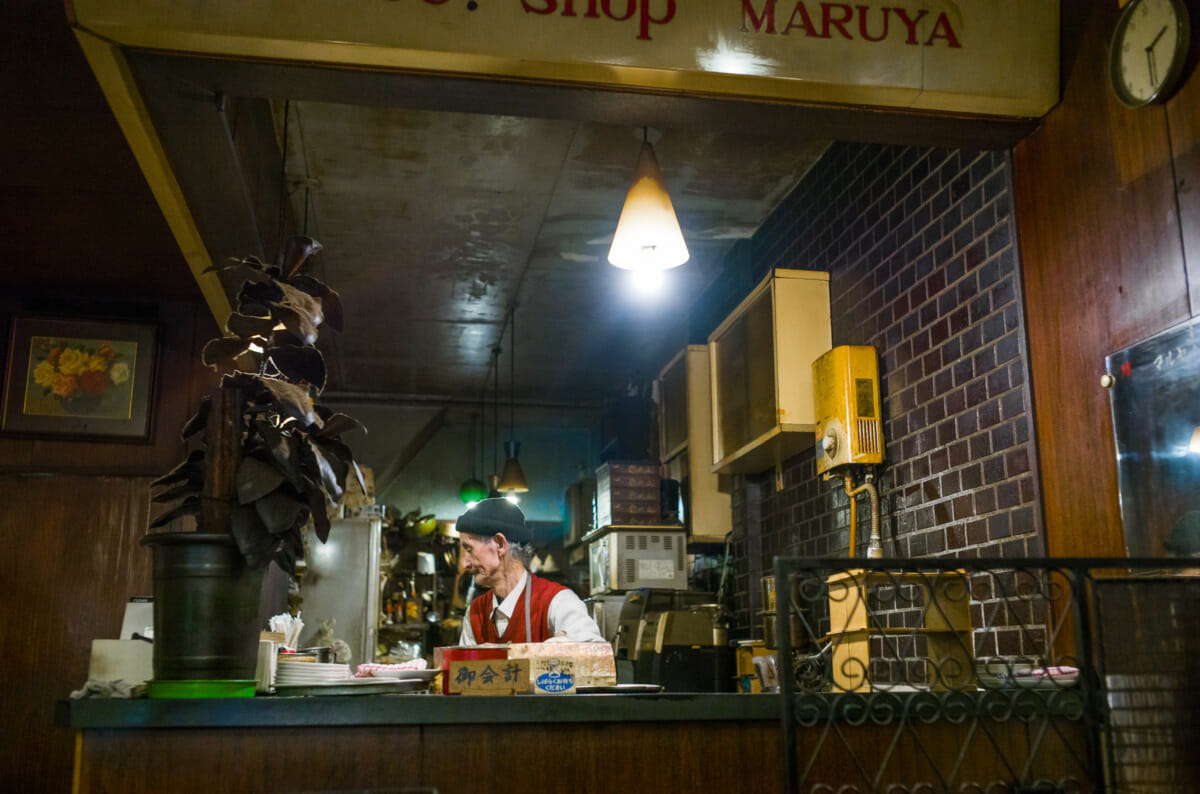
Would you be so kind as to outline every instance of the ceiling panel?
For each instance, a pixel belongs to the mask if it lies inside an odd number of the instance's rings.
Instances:
[[[276,134],[287,153],[287,184],[298,219],[326,246],[319,258],[323,274],[352,309],[348,326],[332,348],[335,389],[358,394],[437,395],[470,400],[494,387],[489,372],[492,351],[499,346],[502,391],[509,392],[513,356],[509,308],[517,331],[515,391],[519,400],[597,402],[621,389],[627,381],[653,375],[670,344],[685,344],[686,309],[718,272],[725,252],[738,239],[749,237],[826,148],[826,142],[788,138],[758,139],[726,132],[646,129],[579,121],[337,104],[317,101],[275,101]],[[606,257],[643,134],[653,140],[691,252],[691,261],[666,275],[662,290],[652,296],[631,291],[628,274],[607,264]]]

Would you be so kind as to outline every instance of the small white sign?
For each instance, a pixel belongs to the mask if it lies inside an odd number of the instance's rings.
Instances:
[[[670,559],[644,559],[636,561],[638,581],[651,580],[668,580],[673,578],[675,573],[674,561]]]

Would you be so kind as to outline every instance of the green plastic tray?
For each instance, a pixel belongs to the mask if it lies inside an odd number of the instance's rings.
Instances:
[[[193,699],[255,697],[256,680],[147,680],[145,693],[147,697],[158,699]]]

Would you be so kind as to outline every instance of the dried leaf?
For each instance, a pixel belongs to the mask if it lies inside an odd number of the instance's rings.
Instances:
[[[151,483],[152,488],[180,482],[186,480],[191,481],[196,479],[197,473],[202,481],[205,456],[204,449],[195,449],[190,452],[185,460],[178,464],[166,474]]]
[[[313,238],[303,235],[296,235],[289,239],[286,243],[280,259],[280,267],[284,278],[290,279],[303,265],[308,258],[321,250],[323,246]]]
[[[287,533],[279,538],[273,556],[275,563],[284,571],[290,575],[294,574],[296,562],[303,554],[303,543],[295,537],[296,533]]]
[[[199,496],[203,480],[197,481],[188,481],[162,491],[152,497],[151,501],[157,503],[169,503],[186,496],[192,495]]]
[[[339,294],[323,282],[309,275],[298,275],[288,280],[289,284],[320,301],[325,323],[338,332],[343,331],[343,312]]]
[[[312,439],[312,444],[310,448],[322,486],[332,502],[340,501],[344,491],[344,485],[348,467],[345,461],[339,459],[336,454],[328,456],[324,453],[316,439]]]
[[[246,339],[254,337],[265,337],[269,336],[276,323],[269,313],[264,316],[249,315],[239,312],[232,312],[226,320],[226,330],[233,335]]]
[[[216,369],[218,364],[224,361],[231,362],[236,358],[249,350],[249,344],[247,340],[235,337],[223,337],[210,340],[205,345],[202,352],[202,364]]]
[[[264,282],[247,281],[243,282],[238,292],[236,304],[240,313],[251,315],[257,315],[262,313],[250,310],[250,307],[255,305],[268,306],[282,301],[284,296],[277,282],[272,281]]]
[[[210,266],[204,270],[205,273],[220,272],[232,272],[236,278],[258,282],[265,282],[270,281],[272,277],[267,268],[257,257],[247,257],[242,259],[231,258],[227,264]]]
[[[164,526],[181,517],[188,515],[198,515],[200,511],[200,500],[198,496],[192,496],[185,499],[173,508],[164,513],[150,523],[149,528],[153,529]]]
[[[289,416],[307,425],[316,424],[320,427],[321,421],[314,412],[312,400],[306,387],[271,378],[257,378],[263,387],[271,393],[274,403],[282,414]]]
[[[350,467],[355,475],[360,491],[366,494],[366,484],[361,471],[356,462],[351,461]]]
[[[323,355],[316,348],[291,345],[285,345],[268,349],[267,356],[283,377],[292,382],[306,382],[316,387],[319,391],[324,389],[327,374]]]
[[[231,513],[231,531],[241,552],[251,567],[259,567],[266,564],[271,558],[274,545],[273,538],[266,528],[254,507],[235,504]]]
[[[284,475],[271,465],[251,456],[245,456],[238,467],[236,479],[238,502],[244,505],[257,502],[276,490],[285,480]]]
[[[270,455],[274,463],[275,468],[283,473],[286,478],[294,485],[298,484],[298,463],[296,455],[297,445],[301,442],[293,436],[284,433],[270,422],[259,420],[254,422],[254,427],[262,441],[264,453]]]
[[[181,439],[185,441],[206,428],[208,418],[211,412],[212,404],[210,396],[206,394],[202,399],[196,414],[191,417],[185,424],[181,432]]]
[[[343,330],[344,319],[344,315],[339,293],[332,288],[327,288],[326,293],[321,296],[321,300],[325,322],[335,331],[339,333]]]
[[[311,317],[298,311],[291,307],[280,304],[272,304],[272,310],[277,320],[283,324],[285,330],[301,345],[313,345],[317,338],[317,329]]]
[[[323,544],[327,541],[331,527],[326,510],[326,500],[323,494],[315,491],[309,491],[309,500],[310,514],[313,522],[315,534]]]
[[[325,419],[323,428],[318,433],[314,434],[324,438],[332,438],[355,429],[362,429],[365,434],[367,430],[361,423],[349,416],[343,413],[338,412],[332,414]]]
[[[269,532],[274,535],[278,535],[296,527],[297,521],[308,508],[306,503],[298,500],[292,495],[281,489],[273,492],[254,503],[254,507],[263,523]]]

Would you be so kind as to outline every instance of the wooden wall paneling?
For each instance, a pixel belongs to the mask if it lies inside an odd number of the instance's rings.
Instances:
[[[149,554],[138,544],[147,526],[149,479],[0,475],[0,531],[5,552],[0,558],[0,646],[5,649],[4,677],[0,678],[0,703],[4,704],[5,741],[0,742],[0,791],[68,791],[74,752],[71,730],[53,727],[54,703],[85,683],[92,639],[118,637],[127,598],[152,592]]]
[[[1045,507],[1047,551],[1052,556],[1123,555],[1124,547],[1119,510],[1115,453],[1108,395],[1099,385],[1106,354],[1189,317],[1189,310],[1165,115],[1163,108],[1124,109],[1111,94],[1105,71],[1107,44],[1118,11],[1116,4],[1068,0],[1063,3],[1064,50],[1074,56],[1064,60],[1064,97],[1038,130],[1015,147],[1013,183],[1026,303],[1031,370]]]
[[[371,788],[395,790],[419,785],[421,740],[418,726],[341,726],[317,732],[306,728],[226,728],[207,730],[171,729],[110,731],[90,730],[83,737],[78,794],[120,793],[125,794],[187,794],[288,792],[292,794],[361,791]],[[471,785],[461,791],[488,791],[487,787]]]
[[[1183,251],[1190,294],[1190,315],[1200,314],[1200,80],[1194,72],[1179,91],[1165,106],[1173,158]],[[1192,24],[1192,37],[1200,40],[1200,11],[1193,11]],[[1193,59],[1193,71],[1200,71],[1200,63]],[[1200,52],[1200,41],[1193,46],[1195,51]],[[1200,7],[1193,3],[1192,8]]]
[[[780,732],[778,722],[742,722],[597,724],[493,725],[425,726],[422,781],[442,793],[485,791],[491,794],[573,794],[598,791],[653,792],[657,794],[688,794],[711,791],[779,791],[781,779]],[[504,703],[497,701],[498,714]]]

